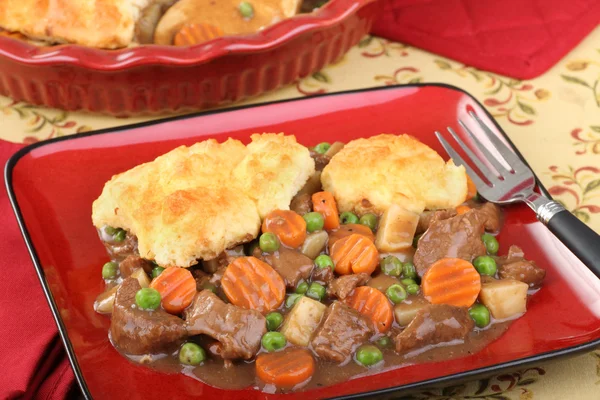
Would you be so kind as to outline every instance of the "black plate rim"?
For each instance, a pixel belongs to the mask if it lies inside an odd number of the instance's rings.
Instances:
[[[291,102],[309,101],[315,97],[340,96],[374,91],[407,89],[417,87],[438,87],[460,92],[470,97],[483,110],[518,156],[527,166],[531,168],[523,156],[495,119],[477,99],[465,90],[452,85],[441,83],[415,83],[365,88],[329,93],[308,97],[287,99],[246,105],[222,109],[204,111],[188,114],[82,133],[81,134],[59,137],[31,144],[19,150],[7,160],[4,170],[5,186],[22,235],[36,271],[39,280],[55,321],[77,381],[86,399],[93,399],[76,358],[74,350],[43,271],[40,261],[28,231],[13,189],[12,172],[21,158],[36,148],[64,141],[81,139],[90,136],[106,134],[114,134],[124,130],[136,129],[159,124],[217,114],[224,114],[241,110]],[[461,372],[418,382],[365,392],[333,397],[332,399],[347,400],[371,397],[416,390],[421,388],[435,386],[455,381],[462,381],[503,371],[535,364],[552,359],[567,356],[573,356],[593,349],[600,346],[600,339],[578,345],[534,355],[486,367]],[[538,188],[547,198],[552,198],[537,176],[534,174]]]

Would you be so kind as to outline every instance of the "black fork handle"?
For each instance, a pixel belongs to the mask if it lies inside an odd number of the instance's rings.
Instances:
[[[546,224],[552,233],[576,255],[599,279],[600,277],[600,236],[583,222],[570,212],[563,208],[548,219]],[[542,216],[539,217],[543,221]]]

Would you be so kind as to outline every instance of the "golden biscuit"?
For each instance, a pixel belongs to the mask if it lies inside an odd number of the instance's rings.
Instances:
[[[248,152],[246,156],[233,171],[233,175],[245,193],[253,199],[257,204],[259,215],[263,218],[271,211],[277,209],[289,209],[291,199],[304,185],[315,170],[314,162],[307,148],[297,143],[295,136],[285,136],[281,134],[266,134],[260,135],[256,134],[251,136],[252,142],[247,147]]]
[[[324,189],[334,194],[340,212],[351,211],[361,214],[371,212],[381,214],[393,204],[397,204],[412,212],[420,213],[425,209],[452,208],[460,204],[465,200],[467,192],[466,174],[464,168],[455,166],[451,160],[445,162],[438,153],[411,136],[402,135],[383,134],[366,139],[358,139],[350,142],[336,154],[324,169],[321,178]]]
[[[255,238],[259,232],[261,216],[275,208],[289,209],[290,201],[314,171],[314,163],[305,147],[297,143],[293,136],[265,134],[252,136],[252,143],[247,146],[232,138],[220,144],[212,138],[189,147],[181,146],[151,162],[143,164],[115,176],[106,184],[99,198],[92,204],[92,221],[97,228],[107,225],[125,229],[137,236],[140,255],[161,265],[187,267],[196,263],[198,259],[213,259],[226,249]]]

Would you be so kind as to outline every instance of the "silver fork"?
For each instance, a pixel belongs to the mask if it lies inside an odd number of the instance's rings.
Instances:
[[[495,157],[489,149],[484,146],[463,121],[459,120],[459,124],[472,141],[496,172],[489,168],[461,139],[450,126],[446,129],[481,173],[481,176],[469,165],[438,131],[434,133],[456,165],[463,165],[476,186],[479,194],[487,200],[494,203],[503,204],[518,202],[525,202],[536,214],[539,220],[587,266],[594,274],[600,278],[600,236],[590,228],[565,209],[561,204],[535,192],[536,180],[532,171],[474,112],[470,110],[469,115],[490,141],[502,158],[505,164]]]

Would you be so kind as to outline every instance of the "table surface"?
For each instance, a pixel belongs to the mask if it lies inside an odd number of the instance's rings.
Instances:
[[[497,119],[554,197],[595,230],[600,232],[600,26],[558,63],[542,76],[532,80],[520,81],[473,68],[402,44],[367,35],[341,61],[286,88],[244,103],[248,104],[367,87],[420,82],[442,82],[460,87],[478,98]],[[560,360],[524,370],[455,386],[430,390],[405,397],[409,399],[572,399],[600,399],[600,349],[568,360]],[[18,103],[0,96],[0,139],[18,143],[30,143],[55,137],[148,120],[156,117],[116,118],[83,113],[60,111]]]

